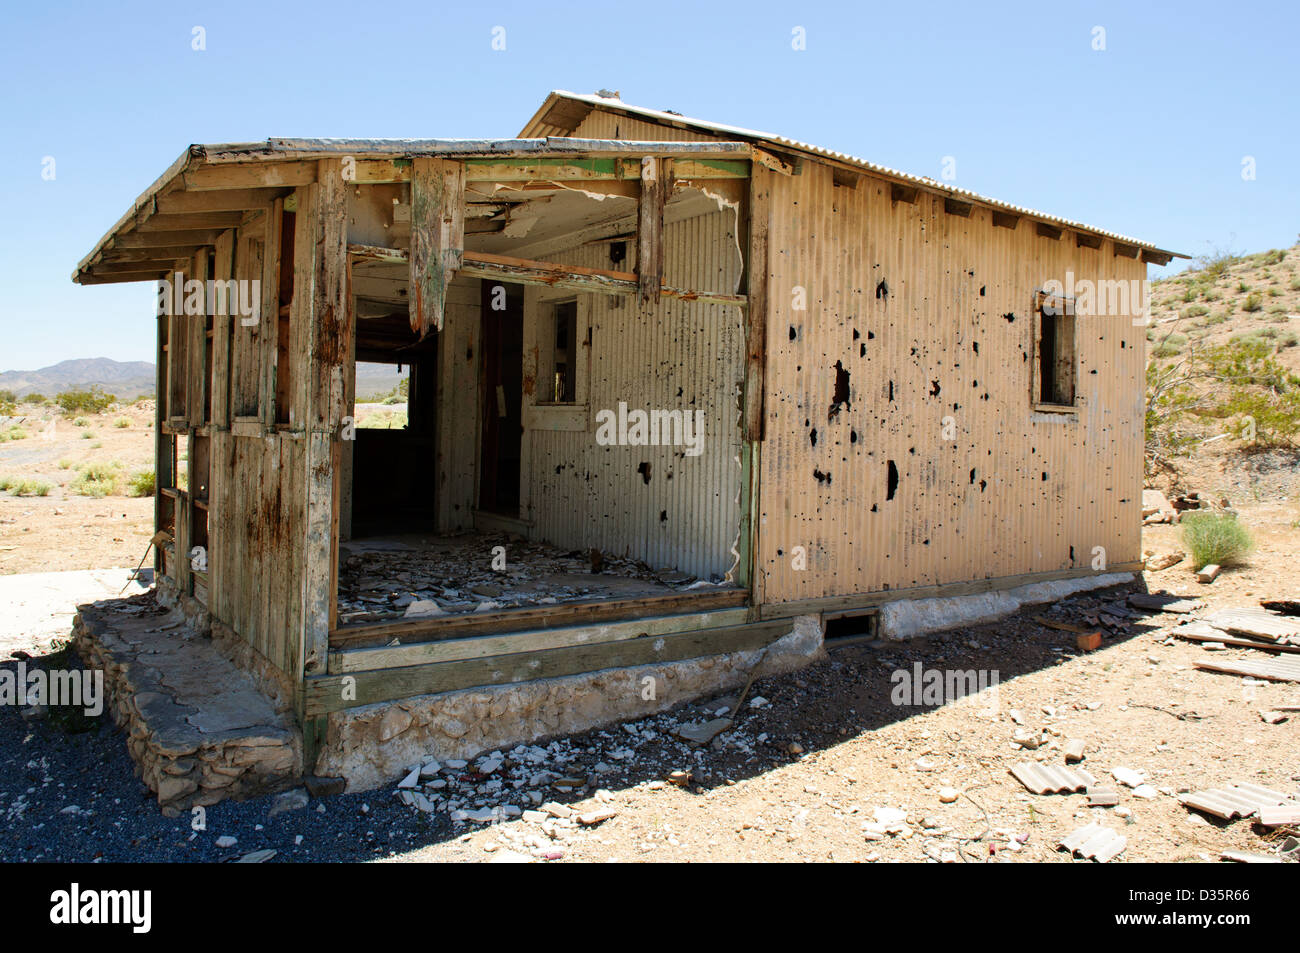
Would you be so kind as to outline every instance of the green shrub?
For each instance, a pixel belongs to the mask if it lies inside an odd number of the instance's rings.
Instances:
[[[114,422],[114,427],[121,429],[129,428],[131,425],[131,420],[126,417],[119,417]]]
[[[87,463],[80,467],[80,474],[70,482],[69,488],[78,495],[100,498],[116,492],[119,475],[118,469],[112,464],[98,463]]]
[[[47,496],[51,489],[51,485],[44,482],[32,479],[25,479],[10,488],[14,495],[19,496],[38,496],[42,497]]]
[[[61,393],[56,396],[55,400],[67,415],[82,412],[93,414],[103,413],[116,399],[113,395],[104,393],[99,387],[93,387],[87,390],[74,390]]]
[[[74,462],[69,458],[61,458],[58,462],[58,468],[65,470],[72,468]]]
[[[90,423],[89,417],[79,416],[73,420],[73,426],[81,428],[89,427]]]
[[[135,497],[152,496],[155,491],[156,475],[154,471],[147,470],[134,473],[128,481],[128,495]]]
[[[1260,311],[1262,306],[1260,294],[1256,293],[1250,293],[1242,304],[1242,310],[1248,313],[1252,313]]]
[[[1193,568],[1198,570],[1207,565],[1215,564],[1225,567],[1239,564],[1252,547],[1252,539],[1248,530],[1233,516],[1226,514],[1187,512],[1181,518],[1183,540],[1193,557]]]

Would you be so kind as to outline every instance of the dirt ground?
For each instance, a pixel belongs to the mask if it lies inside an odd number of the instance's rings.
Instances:
[[[3,425],[6,432],[16,426],[26,437],[0,442],[0,477],[29,480],[47,487],[47,495],[16,495],[11,491],[0,492],[0,575],[135,566],[144,554],[152,532],[153,498],[126,496],[130,475],[153,468],[153,401],[143,401],[114,407],[104,414],[65,416],[49,406],[20,405],[18,413]],[[87,464],[106,465],[119,475],[114,492],[99,498],[78,494],[76,479]]]

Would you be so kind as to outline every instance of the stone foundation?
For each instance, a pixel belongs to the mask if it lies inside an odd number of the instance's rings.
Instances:
[[[148,596],[80,607],[74,624],[73,645],[87,668],[103,671],[106,703],[114,723],[123,728],[138,777],[155,793],[163,813],[172,817],[195,805],[210,805],[227,798],[241,799],[290,787],[302,774],[302,740],[289,712],[280,709],[207,638],[188,625],[179,611],[156,615],[152,599]]]
[[[816,616],[793,618],[791,632],[762,649],[694,659],[450,692],[369,705],[330,714],[325,741],[313,772],[320,776],[347,778],[347,791],[369,790],[398,778],[416,765],[429,760],[468,759],[480,753],[655,714],[697,698],[743,686],[751,678],[782,674],[800,668],[823,655],[823,630]]]

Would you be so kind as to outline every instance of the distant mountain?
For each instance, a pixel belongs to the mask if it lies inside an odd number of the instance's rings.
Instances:
[[[6,371],[0,374],[0,389],[13,391],[19,397],[35,392],[51,398],[60,392],[97,386],[121,399],[132,399],[155,391],[155,365],[151,362],[120,362],[105,358],[67,360],[45,368],[28,371]]]
[[[0,390],[10,390],[20,397],[35,393],[51,397],[68,390],[85,389],[96,386],[124,401],[155,393],[155,366],[151,361],[120,362],[105,358],[65,360],[49,367],[28,371],[7,371],[0,373]],[[357,366],[357,394],[362,397],[389,393],[409,371],[408,365],[399,376],[396,366],[364,363]]]

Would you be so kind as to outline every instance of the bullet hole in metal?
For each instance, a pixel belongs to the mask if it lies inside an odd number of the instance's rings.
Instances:
[[[974,485],[976,476],[976,468],[971,468],[969,475],[969,481],[971,485]]]
[[[987,481],[982,478],[979,483],[980,488],[982,493],[986,489]]]
[[[643,461],[637,466],[637,471],[642,477],[644,484],[648,485],[651,481],[651,465],[648,461]]]
[[[819,484],[823,484],[830,485],[831,481],[831,474],[822,472],[818,469],[814,469],[813,474]]]
[[[789,341],[795,341],[797,337],[797,330],[792,324],[789,328]]]
[[[888,390],[888,400],[892,402],[894,399],[894,382],[890,379]]]
[[[975,341],[976,342],[972,342],[973,352],[978,355],[979,353],[979,342]]]
[[[816,428],[812,428],[810,432],[810,441],[812,446],[815,447],[817,443],[817,432]]]
[[[852,331],[852,340],[857,341],[860,337],[860,333],[855,327]]]
[[[981,292],[979,292],[981,296],[985,296],[986,294],[986,286],[981,286],[980,291]]]
[[[850,374],[843,366],[841,361],[837,360],[834,366],[836,377],[832,402],[828,410],[828,421],[833,420],[838,414],[841,408],[849,406],[850,394]]]
[[[875,294],[877,299],[887,299],[889,291],[886,281],[882,279],[877,285]]]
[[[887,460],[887,500],[893,500],[897,489],[899,476],[897,466],[893,460]]]
[[[851,444],[857,444],[858,436],[855,430],[851,430],[850,435],[850,440]]]
[[[940,393],[940,385],[938,380],[932,380],[932,386],[930,392],[931,396],[938,396]]]
[[[660,522],[666,522],[668,518],[666,510],[660,512],[659,518]]]
[[[866,346],[865,342],[860,344],[860,357],[866,357]]]
[[[1002,316],[1010,323],[1012,323],[1016,320],[1016,316],[1012,313],[1008,312]]]
[[[1041,480],[1045,482],[1048,478],[1048,473],[1046,472],[1042,472],[1041,476]]]

